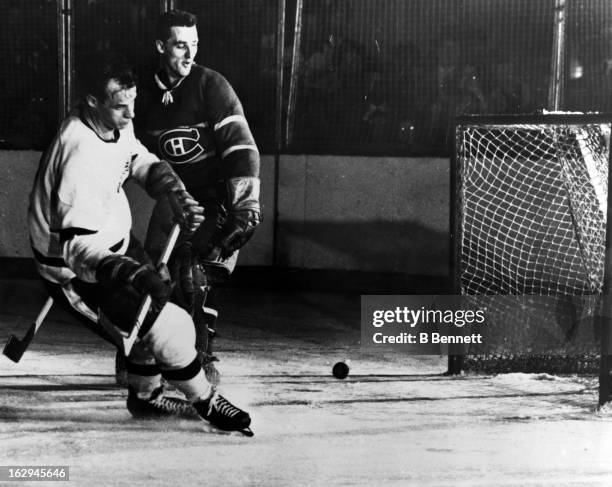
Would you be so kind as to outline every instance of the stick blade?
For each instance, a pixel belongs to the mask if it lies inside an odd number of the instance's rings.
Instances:
[[[15,335],[11,335],[7,341],[5,345],[3,350],[3,354],[11,360],[16,363],[18,363],[22,357],[24,353],[25,349],[22,342]]]

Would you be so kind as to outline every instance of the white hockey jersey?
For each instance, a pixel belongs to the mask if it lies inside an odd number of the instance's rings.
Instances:
[[[105,141],[75,112],[65,119],[51,144],[42,157],[30,196],[28,215],[28,223],[31,242],[39,273],[45,278],[53,282],[62,283],[76,276],[87,282],[96,282],[95,271],[100,260],[112,253],[124,253],[128,246],[131,226],[131,216],[129,204],[123,189],[123,183],[130,177],[134,177],[143,186],[151,165],[160,159],[151,153],[136,139],[131,122],[125,129],[115,132],[115,141]]]

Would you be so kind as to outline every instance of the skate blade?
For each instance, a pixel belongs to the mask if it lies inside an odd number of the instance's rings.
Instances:
[[[241,430],[233,430],[229,431],[220,429],[211,424],[207,421],[201,418],[200,418],[202,425],[202,430],[207,433],[218,435],[231,436],[240,435],[238,436],[254,437],[254,432],[248,427]]]
[[[135,421],[152,422],[179,422],[186,421],[190,422],[201,421],[201,419],[195,410],[193,413],[174,414],[164,415],[145,415],[135,416],[131,415],[131,420]]]
[[[245,436],[249,437],[253,437],[254,436],[254,432],[249,428],[248,427],[244,429],[239,431],[241,433]]]

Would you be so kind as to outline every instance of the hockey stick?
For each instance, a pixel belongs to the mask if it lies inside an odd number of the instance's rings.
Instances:
[[[15,335],[11,335],[7,341],[2,353],[15,363],[19,362],[35,335],[52,306],[54,301],[52,297],[49,296],[43,306],[35,320],[29,328],[23,339],[18,339]]]
[[[140,307],[133,327],[130,333],[126,336],[122,336],[123,349],[125,356],[128,356],[138,336],[138,333],[150,308],[152,301],[151,296],[147,294]],[[157,265],[167,264],[178,238],[180,231],[180,225],[175,223],[167,240],[165,248]]]

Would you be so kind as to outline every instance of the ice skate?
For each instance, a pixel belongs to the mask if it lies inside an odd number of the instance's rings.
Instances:
[[[253,436],[253,432],[249,428],[251,421],[249,414],[233,405],[222,396],[214,392],[213,395],[207,399],[196,402],[193,405],[202,419],[204,419],[220,430],[229,431],[237,431],[242,433],[247,436]]]
[[[164,388],[161,386],[154,390],[149,399],[143,399],[139,398],[135,390],[131,387],[128,388],[127,408],[134,418],[141,419],[172,417],[187,419],[194,419],[198,418],[198,412],[189,401],[176,397],[169,396],[164,394]]]

